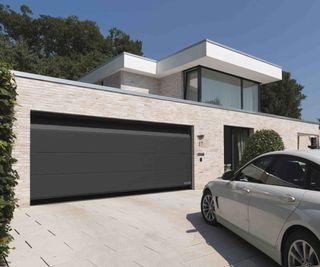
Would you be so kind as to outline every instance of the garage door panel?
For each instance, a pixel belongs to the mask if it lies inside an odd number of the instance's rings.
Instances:
[[[105,173],[85,174],[73,174],[51,175],[37,175],[33,176],[33,181],[31,194],[32,194],[34,200],[39,199],[56,198],[68,196],[69,197],[78,196],[93,195],[129,191],[140,190],[144,188],[146,184],[141,185],[136,182],[146,179],[153,176],[153,171],[146,171],[141,173],[127,173],[127,175],[123,175],[123,172],[117,173],[117,172],[106,175]],[[43,190],[43,188],[48,188],[48,190]]]
[[[191,161],[191,156],[189,161],[185,160],[190,156],[187,154],[173,154],[165,155],[165,156],[157,154],[158,155],[154,155],[155,159],[156,163],[157,161],[156,168],[158,170],[166,169],[170,170],[181,169],[186,169],[190,170],[191,168],[190,163]]]
[[[94,133],[75,132],[78,130],[74,128],[74,132],[65,132],[58,130],[41,130],[35,130],[33,138],[39,141],[34,147],[34,152],[106,152],[104,151],[113,152],[125,152],[129,146],[137,152],[150,152],[154,147],[154,142],[155,138],[151,136],[139,136],[131,134],[114,134],[116,133],[109,134],[108,132],[100,133]],[[50,139],[50,142],[46,141]],[[143,141],[143,147],[141,144]]]
[[[158,152],[163,152],[168,154],[173,153],[190,154],[190,135],[186,134],[181,134],[177,136],[170,136],[172,137],[165,136],[161,138],[160,138],[156,141],[157,145]]]
[[[66,173],[66,174],[78,172],[88,173],[95,172],[105,172],[119,170],[128,171],[151,170],[155,168],[155,161],[152,154],[124,153],[37,153],[32,155],[32,159],[38,163],[38,164],[33,167],[31,173],[34,174],[57,174]]]
[[[171,170],[180,169],[186,169],[190,170],[190,162],[185,160],[188,155],[180,154],[173,154],[169,155],[165,154],[158,155],[160,154],[145,153],[141,154],[137,153],[32,153],[31,157],[33,161],[37,162],[31,170],[31,174],[54,174],[82,172],[85,173],[111,171],[119,170],[125,171],[156,170],[167,169]]]
[[[55,126],[51,126],[52,130],[44,129],[34,129],[33,138],[38,141],[33,146],[33,152],[106,152],[126,152],[128,147],[133,150],[139,152],[146,152],[164,151],[167,153],[189,153],[190,147],[189,148],[190,138],[188,134],[180,134],[176,137],[174,134],[160,133],[156,135],[144,134],[138,131],[130,131],[130,133],[116,133],[113,129],[111,134],[105,128],[103,132],[88,132],[77,131],[77,127],[71,131],[55,130]],[[108,139],[106,139],[106,135],[108,135]],[[89,143],[88,140],[92,140]]]
[[[152,171],[132,172],[125,173],[120,171],[106,174],[104,173],[83,174],[41,175],[33,175],[31,195],[32,193],[33,200],[42,199],[79,196],[93,195],[123,192],[158,189],[163,188],[180,187],[185,182],[185,178],[188,173],[181,172],[175,179],[170,179],[171,175],[169,171],[156,172]]]
[[[190,130],[186,127],[182,129],[172,125],[145,127],[126,126],[122,121],[118,128],[107,128],[107,123],[102,128],[96,127],[60,125],[53,124],[49,117],[45,124],[31,124],[31,199],[36,200],[65,197],[81,196],[158,189],[190,186],[192,178],[191,159],[191,141]]]
[[[183,168],[185,169],[175,169],[174,176],[172,170],[163,169],[161,170],[157,170],[156,172],[155,179],[157,179],[157,178],[165,180],[167,183],[171,184],[175,184],[175,186],[186,185],[191,185],[191,179],[189,179],[189,177],[191,169],[187,169]]]

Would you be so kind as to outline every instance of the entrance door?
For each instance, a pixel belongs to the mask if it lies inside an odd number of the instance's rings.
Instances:
[[[234,127],[230,126],[224,126],[224,157],[225,171],[230,170],[236,170],[239,166],[240,161],[241,161],[244,150],[247,140],[252,133],[253,135],[253,129],[251,128]]]

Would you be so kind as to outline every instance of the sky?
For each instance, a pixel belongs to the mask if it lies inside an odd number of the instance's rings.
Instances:
[[[300,84],[304,85],[304,93],[308,98],[302,102],[302,119],[314,121],[320,117],[320,85],[318,81],[320,77],[320,0],[199,0],[195,1],[183,0],[142,1],[138,0],[117,1],[97,0],[49,0],[45,1],[33,0],[3,0],[2,4],[7,4],[14,9],[18,9],[21,4],[26,4],[31,8],[35,16],[42,14],[64,17],[76,14],[82,20],[86,19],[96,21],[102,31],[105,35],[111,27],[117,27],[129,34],[134,39],[142,40],[144,56],[155,59],[159,59],[206,38],[279,65],[286,71],[290,71],[292,75]]]

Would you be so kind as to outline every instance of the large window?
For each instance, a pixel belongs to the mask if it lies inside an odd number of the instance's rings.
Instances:
[[[199,70],[197,69],[189,71],[188,72],[186,76],[186,99],[196,101],[198,101],[198,74]]]
[[[189,100],[198,101],[205,103],[222,106],[229,108],[242,109],[250,111],[259,111],[259,87],[258,83],[220,72],[203,67],[198,67],[185,72],[185,98]]]
[[[241,109],[241,80],[238,78],[218,72],[207,69],[201,68],[201,102],[229,107],[234,108]]]
[[[243,109],[245,110],[254,111],[258,111],[259,105],[258,101],[259,99],[259,89],[258,84],[247,80],[243,80],[242,84],[243,88]]]

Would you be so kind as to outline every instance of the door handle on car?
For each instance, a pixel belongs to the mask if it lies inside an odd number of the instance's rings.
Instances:
[[[251,191],[250,189],[245,187],[246,188],[243,188],[244,191],[249,194]]]
[[[291,202],[295,202],[296,198],[291,195],[284,195],[281,197],[284,201]]]

